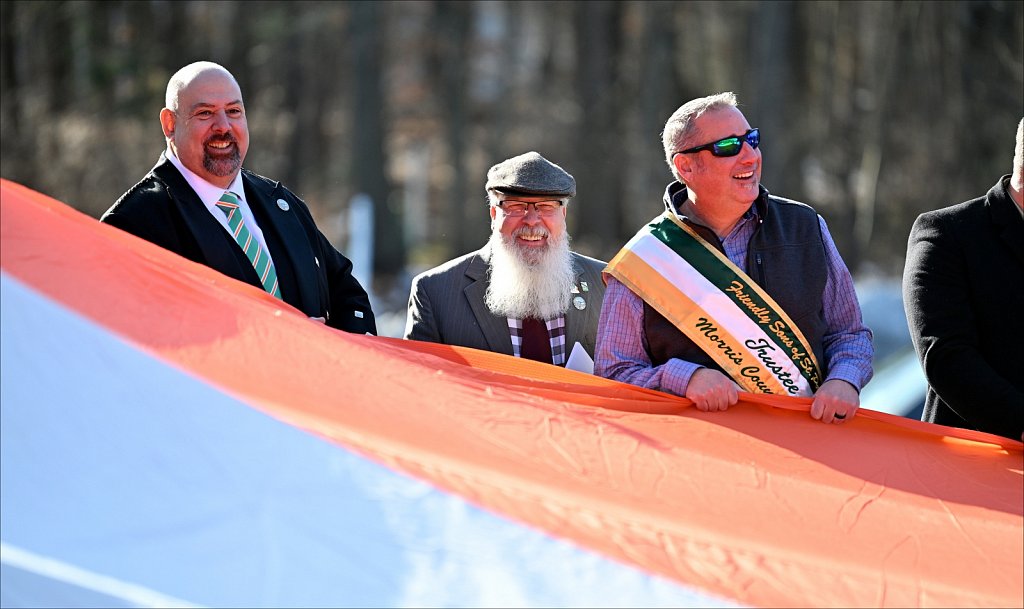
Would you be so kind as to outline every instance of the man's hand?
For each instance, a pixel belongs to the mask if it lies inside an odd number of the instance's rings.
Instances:
[[[810,411],[811,417],[826,423],[841,423],[854,417],[859,407],[859,395],[856,389],[848,382],[838,379],[831,379],[822,384],[814,396],[812,406]]]
[[[698,410],[707,412],[724,411],[738,401],[738,387],[735,382],[719,371],[706,368],[699,368],[691,377],[684,396],[692,401]]]

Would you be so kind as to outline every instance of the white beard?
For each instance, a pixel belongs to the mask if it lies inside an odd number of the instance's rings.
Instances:
[[[485,295],[485,303],[489,310],[497,315],[516,319],[533,318],[547,321],[567,312],[570,303],[571,291],[576,279],[572,263],[568,236],[564,231],[560,237],[553,239],[549,235],[548,246],[541,252],[525,251],[516,245],[515,238],[518,233],[528,229],[524,227],[507,237],[496,230],[492,232],[489,242],[491,253],[489,273],[490,277],[489,286]]]

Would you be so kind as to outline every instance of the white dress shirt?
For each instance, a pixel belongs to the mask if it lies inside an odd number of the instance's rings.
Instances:
[[[212,215],[223,227],[234,240],[233,234],[228,224],[226,215],[216,204],[226,190],[231,192],[239,199],[239,210],[241,211],[244,224],[262,247],[264,253],[273,261],[262,232],[246,200],[240,171],[236,176],[234,180],[227,189],[223,189],[208,182],[185,167],[168,145],[166,153],[168,160],[175,166],[195,192]]]

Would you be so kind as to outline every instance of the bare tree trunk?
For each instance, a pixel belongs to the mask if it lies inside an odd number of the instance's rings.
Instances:
[[[628,63],[634,57],[643,57],[639,65],[625,64],[622,69],[621,106],[624,118],[625,167],[619,174],[622,185],[622,199],[616,203],[622,222],[616,228],[616,236],[610,248],[597,253],[601,257],[610,257],[630,238],[638,228],[660,212],[662,192],[672,177],[664,158],[660,135],[668,118],[677,107],[685,102],[674,67],[676,40],[673,25],[673,16],[678,8],[674,3],[645,2],[627,5],[627,10],[636,11],[625,20],[634,20],[643,26],[624,41],[623,52]]]
[[[352,5],[352,17],[350,34],[355,65],[354,77],[355,95],[353,118],[353,135],[352,176],[355,192],[367,194],[372,200],[374,208],[374,275],[395,276],[403,269],[405,262],[405,245],[402,233],[402,226],[389,200],[391,189],[385,174],[386,162],[384,151],[384,112],[385,100],[381,88],[381,6],[373,2],[357,2]]]
[[[22,5],[14,2],[0,2],[0,122],[3,126],[3,136],[0,140],[0,156],[3,166],[2,177],[23,176],[22,179],[34,181],[35,173],[33,166],[23,158],[25,152],[22,138],[25,128],[30,128],[24,119],[23,110],[22,67],[24,50],[18,41],[24,40],[17,35],[21,16]]]
[[[577,88],[582,115],[579,126],[579,156],[575,172],[579,200],[577,242],[580,251],[604,255],[618,246],[618,227],[623,223],[620,215],[623,177],[614,169],[622,167],[622,148],[620,141],[616,62],[620,45],[619,18],[622,10],[620,3],[602,0],[576,3],[577,57]]]
[[[451,220],[448,227],[451,247],[449,255],[461,254],[480,246],[480,237],[469,228],[478,224],[470,220],[470,213],[479,213],[479,208],[467,200],[466,191],[465,147],[467,139],[467,104],[466,97],[468,65],[466,59],[469,33],[471,4],[460,2],[442,1],[437,3],[434,17],[437,45],[434,68],[439,76],[441,106],[447,114],[445,136],[448,146],[451,175],[445,208]]]
[[[796,90],[793,75],[793,54],[799,53],[800,37],[794,34],[795,6],[792,1],[758,3],[754,19],[757,25],[751,33],[752,45],[751,59],[754,65],[753,85],[749,95],[741,95],[741,105],[756,104],[758,111],[756,116],[746,116],[752,125],[761,128],[766,171],[765,183],[776,194],[793,197],[800,186],[796,152],[804,149],[799,134],[787,129],[787,125],[804,123],[805,117],[798,101],[800,93]]]

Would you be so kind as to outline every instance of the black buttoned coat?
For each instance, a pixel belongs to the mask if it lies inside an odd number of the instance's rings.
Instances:
[[[263,234],[274,263],[283,300],[311,317],[323,317],[329,326],[356,333],[376,333],[375,319],[366,292],[352,274],[352,263],[334,248],[317,228],[305,203],[281,184],[243,169],[242,176],[246,200]],[[102,216],[101,221],[110,224],[233,278],[263,288],[251,263],[238,245],[212,215],[176,167],[161,154],[159,161],[145,177],[128,191]]]
[[[984,197],[919,215],[910,233],[904,275],[904,303],[912,338],[929,384],[923,419],[934,423],[978,430],[1020,440],[1024,424],[1024,218],[1008,194],[1009,176],[1004,176]]]

